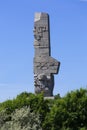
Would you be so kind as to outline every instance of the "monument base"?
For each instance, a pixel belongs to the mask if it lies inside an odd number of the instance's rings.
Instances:
[[[50,97],[44,97],[44,99],[52,99],[53,101],[54,97],[54,96]]]

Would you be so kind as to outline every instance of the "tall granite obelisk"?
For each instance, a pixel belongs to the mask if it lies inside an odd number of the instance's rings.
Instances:
[[[34,26],[34,47],[35,51],[34,60],[34,81],[35,89],[35,93],[39,93],[44,92],[44,96],[47,97],[53,96],[54,80],[54,74],[57,74],[59,70],[60,62],[59,62],[55,59],[51,57],[50,39],[50,35],[49,20],[49,15],[46,13],[35,13]]]

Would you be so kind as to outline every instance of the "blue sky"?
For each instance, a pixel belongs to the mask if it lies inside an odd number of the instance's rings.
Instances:
[[[81,87],[86,88],[87,86],[87,31],[87,1],[85,0],[31,0],[1,0],[0,3],[0,102],[5,101],[3,100],[10,99],[16,97],[16,95],[24,91],[33,92],[34,94],[33,75],[33,65],[34,49],[33,45],[34,41],[33,33],[34,17],[34,13],[37,12],[45,12],[49,14],[50,18],[50,27],[51,47],[51,53],[52,57],[53,57],[61,62],[60,70],[58,75],[55,75],[55,80],[54,95],[60,93],[61,96],[63,96],[69,91],[73,90],[78,89]]]

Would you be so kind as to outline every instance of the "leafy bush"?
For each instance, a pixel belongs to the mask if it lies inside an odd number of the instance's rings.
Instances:
[[[2,103],[0,103],[0,130],[16,130],[14,129],[21,130],[41,130],[39,129],[46,130],[87,130],[87,90],[81,88],[80,90],[72,91],[65,96],[64,97],[60,97],[60,94],[56,95],[54,99],[44,99],[43,94],[39,94],[37,95],[30,93],[25,92],[20,94],[16,98],[12,100],[8,100]]]
[[[42,130],[41,126],[41,122],[39,118],[39,114],[35,114],[33,111],[32,114],[29,107],[24,107],[20,109],[16,109],[11,115],[10,114],[11,120],[7,120],[7,116],[8,117],[10,116],[8,115],[9,116],[5,115],[5,112],[3,112],[4,116],[1,117],[0,118],[2,121],[4,121],[2,122],[0,122],[0,126],[1,124],[0,129],[1,130]],[[4,123],[5,120],[4,119],[5,118],[6,119],[6,123],[5,121]],[[3,119],[2,119],[1,118],[4,117]]]
[[[47,130],[77,130],[84,129],[86,130],[87,128],[87,90],[85,89],[81,89],[79,90],[73,91],[67,94],[65,97],[61,98],[55,98],[55,100],[52,106],[50,111],[46,116],[45,120],[43,124],[43,128]]]

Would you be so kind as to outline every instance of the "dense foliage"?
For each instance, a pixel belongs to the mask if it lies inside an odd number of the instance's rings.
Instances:
[[[2,111],[0,114],[0,120],[1,118],[0,123],[0,130],[42,130],[41,123],[41,121],[39,119],[39,114],[35,114],[34,112],[31,112],[29,107],[22,107],[21,109],[17,109],[12,113],[10,115],[5,112],[7,111]]]
[[[87,90],[81,88],[80,90],[76,90],[69,93],[67,93],[67,95],[61,98],[59,94],[54,97],[54,99],[44,99],[43,94],[36,95],[31,93],[24,92],[19,95],[14,99],[12,100],[8,100],[2,103],[0,103],[0,130],[41,130],[87,130]]]

